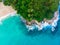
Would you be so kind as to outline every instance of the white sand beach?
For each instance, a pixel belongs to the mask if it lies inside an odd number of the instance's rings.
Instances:
[[[8,16],[10,16],[10,14],[15,14],[17,12],[10,6],[5,6],[1,1],[0,3],[0,22],[3,18],[4,19]]]

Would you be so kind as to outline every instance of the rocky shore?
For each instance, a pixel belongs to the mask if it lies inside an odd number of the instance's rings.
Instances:
[[[41,22],[36,21],[38,20],[32,20],[31,22],[27,21],[22,17],[21,16],[22,23],[23,21],[26,26],[29,32],[30,30],[33,31],[36,29],[39,31],[48,26],[49,26],[53,27],[51,29],[51,31],[54,31],[56,26],[57,26],[57,21],[59,20],[58,15],[59,17],[58,12],[57,10],[54,14],[54,16],[51,20],[47,20],[45,17],[44,20]]]

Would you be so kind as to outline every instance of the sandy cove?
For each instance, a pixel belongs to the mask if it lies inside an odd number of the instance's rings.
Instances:
[[[0,2],[0,22],[3,18],[4,19],[8,16],[13,16],[11,15],[9,14],[15,14],[17,12],[10,6],[6,6],[2,3],[4,2]]]

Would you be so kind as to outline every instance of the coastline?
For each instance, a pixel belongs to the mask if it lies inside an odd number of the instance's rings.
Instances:
[[[1,21],[9,16],[14,16],[16,13],[16,11],[14,12],[9,13],[4,16],[0,17],[0,21]]]
[[[59,20],[58,16],[58,12],[57,10],[54,14],[54,16],[51,20],[47,20],[45,17],[44,20],[41,22],[36,21],[38,20],[33,20],[30,22],[29,22],[22,17],[23,16],[20,17],[23,23],[25,24],[27,29],[28,29],[28,31],[32,30],[32,31],[36,29],[39,31],[40,31],[44,28],[48,26],[49,26],[53,27],[51,29],[51,31],[54,31],[56,26],[57,26],[57,21]],[[0,7],[1,5],[0,10],[1,10],[0,13],[0,23],[2,23],[2,20],[8,17],[9,16],[14,16],[15,13],[16,15],[16,11],[10,6],[5,6],[1,1],[0,3]],[[4,9],[3,10],[3,8],[4,8]]]
[[[33,20],[30,22],[26,21],[22,16],[21,18],[22,22],[27,26],[25,27],[29,30],[27,31],[33,31],[37,29],[39,31],[40,31],[44,28],[48,26],[49,26],[53,27],[51,29],[52,32],[55,31],[55,27],[57,26],[57,23],[59,19],[58,17],[59,17],[58,11],[57,10],[54,14],[54,17],[50,20],[45,19],[41,22],[35,21],[37,20]]]
[[[9,16],[13,16],[17,13],[16,12],[11,6],[6,6],[2,3],[4,2],[0,2],[0,24],[2,24],[2,20],[3,20]]]

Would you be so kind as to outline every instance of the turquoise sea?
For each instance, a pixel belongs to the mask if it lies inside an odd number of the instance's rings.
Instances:
[[[58,25],[57,26],[55,32],[52,32],[48,29],[47,31],[43,32],[42,31],[38,32],[39,31],[32,32],[28,32],[25,26],[21,21],[20,17],[18,16],[12,16],[14,17],[9,17],[3,20],[2,23],[1,25],[0,23],[0,45],[60,45],[60,21],[58,21]]]

